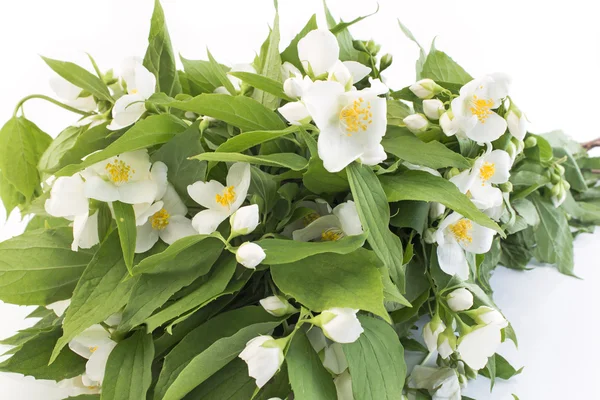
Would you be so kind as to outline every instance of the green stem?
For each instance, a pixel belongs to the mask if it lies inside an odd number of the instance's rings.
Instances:
[[[88,116],[93,115],[93,113],[89,113],[75,108],[67,105],[63,103],[44,95],[38,94],[35,94],[24,97],[26,98],[21,99],[15,108],[13,115],[13,117],[16,117],[19,109],[22,107],[25,102],[31,99],[36,99],[34,98],[45,100],[69,111],[79,114],[83,116]]]

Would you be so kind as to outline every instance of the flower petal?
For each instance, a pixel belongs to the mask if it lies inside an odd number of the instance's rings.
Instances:
[[[159,238],[159,232],[153,228],[151,222],[149,221],[144,224],[137,227],[136,244],[135,253],[143,253],[151,249],[155,245]]]
[[[124,95],[116,101],[112,111],[113,121],[106,127],[111,130],[118,130],[133,124],[138,120],[139,120],[146,110],[145,105],[145,98],[139,94],[132,94],[130,95]]]
[[[333,214],[338,218],[341,225],[341,228],[345,235],[351,236],[354,235],[359,235],[363,233],[363,230],[356,206],[354,202],[349,200],[349,201],[340,204],[333,209]]]
[[[219,210],[223,208],[220,204],[216,202],[216,194],[222,194],[225,188],[220,182],[213,180],[207,182],[199,181],[187,187],[188,193],[193,200],[200,205],[206,208],[211,209]]]
[[[45,203],[45,209],[48,214],[57,217],[69,217],[78,215],[87,214],[89,207],[89,202],[84,193],[84,181],[78,173],[70,177],[58,177],[53,184],[50,194],[50,198]]]
[[[192,225],[196,231],[200,234],[210,234],[216,231],[220,223],[224,221],[229,215],[228,213],[220,211],[210,209],[206,209],[196,214],[192,220]]]
[[[143,64],[139,58],[127,58],[122,65],[122,76],[127,85],[127,89],[128,93],[135,93],[140,95],[145,99],[149,98],[155,91],[156,87],[156,76],[143,66]]]
[[[304,94],[302,99],[314,121],[320,129],[324,129],[331,125],[337,126],[339,119],[339,114],[343,106],[340,102],[346,100],[340,96],[346,91],[340,83],[331,81],[315,81]]]
[[[170,184],[167,185],[164,195],[162,197],[162,201],[164,205],[165,210],[172,216],[178,215],[179,216],[184,216],[187,214],[188,210],[176,191],[174,187]]]
[[[151,175],[151,179],[156,183],[157,187],[156,199],[154,200],[159,200],[163,198],[167,189],[168,183],[167,177],[168,167],[162,162],[158,161],[152,164]]]
[[[304,38],[299,41],[297,46],[298,52],[298,56],[306,72],[312,71],[315,76],[319,76],[327,72],[339,58],[339,45],[336,37],[329,30],[321,29],[317,29],[309,32]]]
[[[169,220],[168,224],[163,230],[159,231],[160,238],[167,244],[171,244],[176,241],[184,237],[195,235],[198,233],[192,226],[192,221],[184,216],[180,215],[172,215]]]
[[[86,373],[89,378],[95,381],[102,383],[104,378],[106,365],[110,354],[117,344],[116,342],[111,341],[111,342],[98,347],[97,350],[93,352],[86,364]]]
[[[467,137],[479,143],[485,143],[495,141],[506,132],[507,126],[506,120],[493,112],[487,117],[484,124],[478,121],[472,129],[466,131]]]
[[[107,202],[111,202],[118,201],[120,197],[118,188],[110,182],[104,180],[98,176],[88,176],[84,184],[84,193],[87,198],[95,199],[100,201]]]
[[[349,71],[352,76],[352,84],[356,83],[360,81],[367,76],[368,76],[372,69],[358,62],[352,61],[344,61],[343,64]]]
[[[77,248],[88,249],[99,243],[98,228],[98,210],[93,215],[88,217],[88,213],[75,217],[73,225],[73,233],[74,239],[72,245],[72,250],[77,252]]]
[[[129,204],[146,203],[152,203],[156,198],[158,188],[157,183],[152,180],[145,180],[141,181],[137,181],[125,183],[118,187],[119,201]]]
[[[278,109],[279,113],[292,125],[301,125],[306,122],[309,122],[311,117],[304,103],[299,101],[294,102],[289,102],[284,105]]]
[[[366,165],[376,165],[386,160],[387,159],[387,155],[382,145],[379,144],[373,147],[366,148],[362,155],[359,158],[360,162]]]
[[[511,158],[507,151],[501,150],[494,150],[484,157],[485,161],[494,164],[494,173],[489,182],[493,184],[501,184],[507,182],[510,176],[510,170],[512,163]]]
[[[488,362],[488,358],[492,356],[496,351],[501,342],[501,328],[493,324],[480,327],[463,336],[459,341],[457,349],[461,356],[461,359],[470,367],[475,370],[483,369]]]
[[[490,250],[493,239],[496,232],[490,228],[484,227],[472,221],[472,227],[471,231],[472,241],[470,242],[461,242],[460,245],[467,251],[471,253],[480,254],[486,253]]]
[[[235,212],[244,202],[250,185],[251,177],[251,173],[250,164],[241,162],[233,164],[230,168],[226,180],[227,186],[233,186],[235,189],[235,198],[229,209],[229,214]]]
[[[304,228],[297,230],[292,233],[293,240],[305,242],[311,241],[316,239],[320,239],[323,233],[328,230],[333,228],[337,229],[341,228],[339,219],[333,215],[327,215],[317,219]]]
[[[454,240],[449,240],[442,245],[438,245],[437,250],[438,263],[442,271],[452,276],[457,275],[460,279],[465,280],[469,278],[469,268],[463,248]]]

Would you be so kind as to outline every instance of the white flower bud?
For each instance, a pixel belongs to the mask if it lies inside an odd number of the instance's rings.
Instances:
[[[451,310],[456,312],[470,309],[473,305],[473,297],[472,293],[468,290],[464,288],[460,288],[451,292],[447,297],[447,303]]]
[[[480,325],[494,325],[500,328],[504,328],[508,326],[508,322],[500,312],[490,307],[482,306],[474,310],[467,312],[470,317],[473,318],[476,323]]]
[[[236,258],[237,262],[241,264],[245,267],[250,269],[254,269],[265,259],[266,255],[263,249],[257,244],[250,242],[245,242],[238,248],[236,254]]]
[[[295,66],[289,62],[288,63],[287,61],[282,64],[281,68],[281,72],[283,79],[285,79],[297,77],[302,77],[302,74],[300,70]]]
[[[289,78],[285,80],[283,85],[285,94],[289,97],[295,99],[299,99],[308,89],[313,83],[311,79],[307,76],[303,77],[300,76],[298,77]]]
[[[269,313],[274,316],[279,317],[294,313],[299,311],[294,307],[284,298],[280,296],[269,296],[269,297],[262,299],[259,301],[262,307]]]
[[[364,331],[356,315],[358,311],[357,309],[345,308],[330,308],[332,309],[325,310],[318,316],[313,318],[312,322],[321,328],[326,337],[338,343],[352,343],[356,341],[362,333]]]
[[[248,364],[248,375],[256,380],[256,385],[261,388],[272,378],[279,369],[284,360],[284,354],[281,344],[270,336],[259,336],[250,340],[246,345],[245,349],[238,356]]]
[[[441,115],[439,121],[440,126],[442,130],[446,136],[452,136],[458,133],[459,129],[459,125],[458,122],[454,116],[453,112],[450,110]]]
[[[501,328],[497,325],[492,324],[475,327],[475,329],[464,335],[459,339],[457,349],[460,354],[462,360],[472,369],[477,370],[484,368],[487,363],[489,358],[495,353],[501,342]]]
[[[259,223],[259,210],[258,205],[254,204],[253,205],[241,207],[235,213],[231,215],[230,219],[231,231],[231,238],[252,233],[255,230]]]
[[[409,88],[415,95],[421,99],[428,99],[432,98],[435,94],[440,93],[443,89],[442,87],[436,84],[433,80],[429,79],[422,79],[413,84]]]
[[[406,117],[403,121],[406,126],[411,132],[416,133],[425,131],[429,127],[429,123],[427,119],[421,114],[413,114]]]
[[[438,120],[445,111],[443,102],[437,99],[428,99],[423,101],[423,107],[424,113],[429,119],[434,120]]]
[[[527,121],[525,115],[519,111],[515,110],[511,107],[505,117],[507,122],[508,128],[511,135],[520,140],[524,139],[527,132]]]
[[[427,347],[430,352],[437,350],[438,338],[439,336],[446,328],[445,324],[441,320],[437,314],[426,324],[423,329],[423,336],[425,343]]]

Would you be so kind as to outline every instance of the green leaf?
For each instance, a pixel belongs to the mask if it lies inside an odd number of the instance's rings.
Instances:
[[[64,334],[57,343],[50,362],[53,362],[64,346],[76,336],[92,325],[103,321],[113,314],[119,311],[126,303],[135,279],[123,281],[124,277],[129,276],[122,255],[117,231],[113,231],[102,244],[83,273],[73,293],[70,306],[66,310],[63,326]]]
[[[304,242],[281,239],[263,239],[257,242],[265,252],[266,257],[262,264],[270,265],[285,264],[302,260],[304,258],[319,254],[327,253],[348,254],[363,246],[368,234],[364,233],[359,235],[345,237],[337,241],[311,242]]]
[[[345,354],[347,359],[350,373],[352,377],[352,389],[355,400],[401,400],[406,374],[406,365],[404,359],[404,350],[394,329],[383,321],[367,316],[358,316],[364,331],[356,342],[342,345]]]
[[[401,30],[407,38],[415,43],[419,48],[419,58],[416,63],[416,80],[420,80],[422,78],[421,74],[422,74],[423,65],[427,57],[424,49],[416,39],[410,30],[398,19],[398,23]]]
[[[261,91],[263,95],[268,94],[274,95],[276,99],[283,99],[287,101],[296,101],[288,96],[284,93],[283,85],[280,81],[258,74],[247,72],[235,72],[231,72],[228,74],[240,79],[249,85]],[[269,109],[268,105],[266,105]]]
[[[21,203],[25,203],[25,199],[23,195],[5,178],[0,169],[0,199],[5,209],[6,215],[10,215],[11,211]]]
[[[259,57],[259,62],[257,66],[258,72],[262,75],[277,82],[281,82],[281,67],[282,63],[279,51],[280,34],[279,23],[279,16],[277,8],[272,29],[265,44],[261,47],[261,51]],[[279,97],[256,87],[252,97],[267,108],[273,110],[279,106],[280,101]]]
[[[35,377],[37,379],[46,379],[58,381],[80,375],[85,372],[85,365],[87,360],[79,356],[69,349],[65,349],[58,354],[52,366],[48,365],[52,351],[56,342],[61,335],[61,329],[57,327],[49,332],[44,332],[23,344],[10,358],[0,364],[0,371],[18,373]]]
[[[309,161],[308,168],[303,177],[303,183],[307,189],[316,194],[346,192],[349,188],[349,184],[347,178],[343,172],[337,173],[330,173],[324,168],[322,160],[316,156],[312,156]]]
[[[304,331],[298,330],[294,335],[286,355],[286,361],[288,368],[289,379],[294,395],[294,399],[301,400],[327,400],[337,398],[336,389],[331,375],[324,367],[319,357],[315,352]]]
[[[494,356],[490,357],[488,364],[492,362],[492,359],[495,366],[495,377],[502,379],[507,380],[521,373],[523,369],[523,367],[517,370],[503,357],[499,354],[495,354]],[[484,369],[479,371],[479,375],[480,374],[486,377],[490,378],[488,369]]]
[[[555,264],[560,272],[564,274],[574,276],[573,245],[573,240],[568,221],[566,216],[562,210],[555,208],[551,202],[537,194],[530,197],[538,212],[540,219],[540,223],[533,231],[536,244],[534,255],[540,261]]]
[[[137,230],[135,213],[132,205],[117,201],[112,203],[120,240],[122,252],[125,264],[130,273],[132,272],[136,246]]]
[[[61,159],[68,150],[71,149],[81,134],[86,131],[87,127],[69,126],[64,130],[53,140],[45,151],[41,156],[38,165],[40,171],[51,172],[58,170],[60,166]]]
[[[435,176],[423,171],[408,171],[402,174],[393,176],[387,175],[380,176],[380,180],[387,197],[387,201],[393,202],[405,200],[415,200],[431,202],[438,202],[455,211],[467,218],[481,225],[497,231],[504,236],[502,229],[492,220],[476,208],[468,197],[459,191],[457,187],[452,183],[440,177]]]
[[[458,153],[454,152],[438,141],[433,141],[426,143],[422,141],[405,128],[397,127],[388,127],[386,135],[382,140],[382,144],[386,152],[390,153],[403,160],[413,164],[436,169],[448,167],[455,167],[463,169],[468,168],[471,166],[468,160]]]
[[[211,271],[209,276],[205,279],[203,279],[201,284],[192,291],[187,294],[173,303],[165,307],[144,321],[148,332],[153,332],[154,330],[168,321],[178,317],[189,311],[207,304],[217,297],[225,290],[235,271],[237,263],[234,255],[229,255],[220,260]]]
[[[77,252],[71,251],[72,233],[72,228],[66,227],[55,229],[30,231],[0,243],[0,300],[9,303],[23,305],[46,305],[61,300],[68,299],[71,295],[76,284],[93,255],[93,250],[81,249]]]
[[[351,253],[347,254],[324,253],[311,256],[299,261],[286,264],[272,265],[270,269],[274,281],[281,291],[294,298],[312,311],[321,311],[335,307],[345,307],[364,310],[378,315],[389,321],[389,317],[383,305],[383,286],[378,268],[381,264],[373,252],[363,249],[359,249]],[[330,284],[335,281],[335,285]]]
[[[257,202],[261,213],[265,214],[271,211],[280,197],[277,195],[278,184],[275,180],[273,175],[264,172],[257,167],[251,165],[251,180],[249,189],[249,193],[254,196],[253,199],[259,198]]]
[[[108,101],[114,104],[114,100],[111,95],[106,84],[102,80],[85,69],[73,63],[56,60],[45,57],[42,58],[50,68],[63,78],[78,87],[90,93],[99,99]]]
[[[102,386],[102,400],[145,400],[147,392],[150,386],[152,379],[152,373],[151,368],[154,355],[154,347],[151,335],[147,335],[142,331],[137,331],[130,337],[118,343],[109,356],[106,366],[104,380]]]
[[[302,71],[303,67],[301,61],[299,60],[297,48],[298,42],[304,37],[312,30],[318,29],[316,14],[314,14],[309,20],[303,28],[294,38],[285,50],[281,54],[281,62],[289,62],[295,66]]]
[[[566,161],[562,165],[565,169],[564,177],[570,184],[572,189],[579,192],[584,192],[589,188],[585,180],[577,163],[573,157],[566,149],[562,148],[554,148],[553,153],[556,158],[566,157]]]
[[[39,188],[40,182],[40,177],[38,171],[37,166],[43,153],[52,141],[51,137],[42,131],[33,123],[23,117],[12,117],[0,130],[0,169],[3,179],[12,186],[25,197],[28,202],[32,199],[35,191]]]
[[[27,318],[41,317],[41,319],[32,327],[20,330],[14,335],[6,339],[0,340],[0,344],[12,346],[20,346],[27,342],[33,338],[38,336],[42,333],[54,330],[61,322],[54,312],[43,307],[40,307],[44,315],[37,315],[36,311],[40,311],[38,310],[34,311],[33,315],[28,315]]]
[[[168,168],[168,182],[173,185],[178,194],[188,206],[196,204],[190,197],[187,191],[187,186],[197,181],[204,180],[207,168],[206,163],[190,160],[188,158],[203,152],[204,149],[201,143],[201,138],[197,122],[193,124],[184,132],[176,136],[151,155],[152,162],[160,161],[166,164]]]
[[[202,94],[186,101],[175,101],[166,105],[186,111],[191,111],[201,115],[212,117],[239,128],[244,131],[259,130],[278,130],[285,129],[286,125],[278,115],[255,100],[244,96],[231,96],[224,94]]]
[[[528,137],[534,137],[537,141],[537,145],[523,150],[527,158],[537,161],[546,162],[552,161],[553,157],[553,150],[548,141],[541,136],[537,135],[529,134]]]
[[[255,146],[299,131],[300,127],[298,126],[291,126],[282,130],[257,131],[245,132],[230,138],[216,149],[215,152],[242,152]]]
[[[92,153],[105,148],[120,136],[118,132],[112,132],[106,128],[109,123],[104,123],[83,131],[72,141],[65,142],[61,151],[56,165],[49,167],[49,171],[53,172],[70,164],[76,164],[80,163],[82,158]],[[51,154],[54,141],[44,154],[48,154],[52,157],[55,157]]]
[[[119,138],[104,149],[87,157],[84,161],[78,164],[65,167],[56,173],[56,176],[69,176],[84,168],[109,158],[123,153],[146,148],[167,142],[178,134],[184,131],[188,126],[178,118],[169,114],[162,114],[160,115],[153,115],[143,120],[139,121]]]
[[[403,119],[412,114],[411,108],[405,103],[398,100],[388,99],[387,102],[387,121],[388,125],[393,125],[404,126]],[[387,137],[390,133],[389,127],[386,135]]]
[[[186,396],[185,399],[199,399],[222,400],[246,400],[251,399],[256,389],[255,380],[248,375],[248,368],[245,362],[238,358],[230,362],[225,366],[197,387]]]
[[[190,60],[180,57],[184,68],[185,72],[192,82],[193,85],[197,86],[201,93],[212,93],[218,87],[222,85],[219,79],[215,74],[214,68],[212,68],[209,61],[201,60]],[[227,70],[229,69],[221,64],[221,69]]]
[[[214,152],[212,153],[206,152],[193,157],[193,159],[204,161],[231,162],[246,162],[251,164],[258,165],[288,168],[295,171],[300,171],[306,169],[308,162],[305,158],[294,153],[280,153],[265,155],[253,156],[237,153]]]
[[[143,65],[156,76],[157,80],[156,88],[157,92],[163,92],[170,96],[174,96],[181,93],[181,85],[178,78],[175,59],[165,19],[164,13],[159,0],[155,0],[154,10],[151,19],[150,33],[148,39],[148,47],[143,61]]]
[[[446,53],[436,50],[432,43],[432,48],[424,62],[421,77],[423,79],[428,78],[438,82],[445,82],[464,85],[473,79],[467,72],[450,57]]]
[[[209,238],[189,247],[179,253],[167,267],[160,270],[155,269],[150,273],[142,274],[133,288],[131,295],[123,312],[123,318],[117,330],[124,333],[143,322],[157,309],[162,306],[172,295],[185,286],[190,284],[199,277],[207,274],[221,253],[223,246],[222,242],[213,238]]]
[[[162,400],[180,399],[196,387],[205,381],[235,358],[242,351],[249,340],[261,334],[266,334],[280,324],[280,320],[272,316],[257,306],[250,306],[223,313],[211,319],[191,332],[167,355],[155,389],[154,398]]]
[[[336,33],[336,35],[340,48],[340,55],[339,57],[341,61],[358,61],[359,57],[359,52],[353,48],[353,40],[352,36],[347,28],[345,28],[340,31]],[[335,20],[331,13],[326,4],[326,0],[323,0],[323,4],[325,12],[327,24],[329,29],[335,28],[338,24]]]
[[[209,59],[209,63],[208,65],[210,69],[210,74],[218,79],[220,85],[226,88],[229,93],[233,96],[237,95],[236,90],[226,74],[226,70],[216,61],[208,49],[207,50],[207,54]]]
[[[390,225],[401,228],[409,228],[413,229],[422,236],[423,233],[428,226],[430,206],[429,202],[408,200],[406,201],[401,201],[396,203],[397,208],[394,216],[390,220]]]
[[[390,212],[383,188],[374,172],[368,167],[353,163],[347,167],[348,178],[352,193],[363,228],[369,231],[368,243],[377,255],[383,262],[401,292],[404,292],[405,284],[403,261],[403,248],[399,237],[392,233],[389,228]]]

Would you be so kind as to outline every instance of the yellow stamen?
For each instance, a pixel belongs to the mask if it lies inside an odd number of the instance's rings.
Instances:
[[[448,227],[458,242],[466,242],[471,243],[473,239],[471,233],[472,227],[472,222],[467,219],[462,219]]]
[[[98,348],[98,346],[92,346],[94,347],[90,347],[89,349],[91,353],[94,353]]]
[[[484,163],[480,169],[479,172],[480,177],[483,182],[486,182],[492,178],[495,173],[495,163],[485,162]]]
[[[344,236],[343,232],[338,229],[332,228],[322,232],[321,239],[323,241],[336,241],[340,239]]]
[[[153,215],[150,219],[151,223],[153,229],[157,230],[161,230],[165,229],[168,225],[170,220],[170,215],[163,207],[162,209],[154,214]]]
[[[318,213],[314,212],[313,212],[309,214],[305,216],[304,216],[302,220],[304,224],[304,226],[308,226],[311,223],[320,218],[320,215]]]
[[[474,95],[472,100],[470,110],[472,114],[476,116],[481,123],[485,123],[487,119],[492,113],[491,109],[494,103],[492,99],[481,99]]]
[[[229,207],[234,202],[236,194],[233,186],[229,186],[224,188],[224,189],[221,196],[221,194],[216,194],[215,198],[217,203],[223,206]]]
[[[372,115],[370,102],[365,102],[363,98],[359,98],[351,103],[353,104],[345,106],[340,113],[339,118],[348,133],[349,137],[353,133],[359,132],[361,130],[366,132],[368,125],[372,123]]]
[[[138,89],[133,89],[128,93],[131,94],[136,94],[138,93]]]
[[[106,164],[105,169],[107,173],[110,180],[115,183],[119,184],[128,182],[135,170],[132,170],[130,165],[119,159],[115,159],[114,163],[110,163]]]

